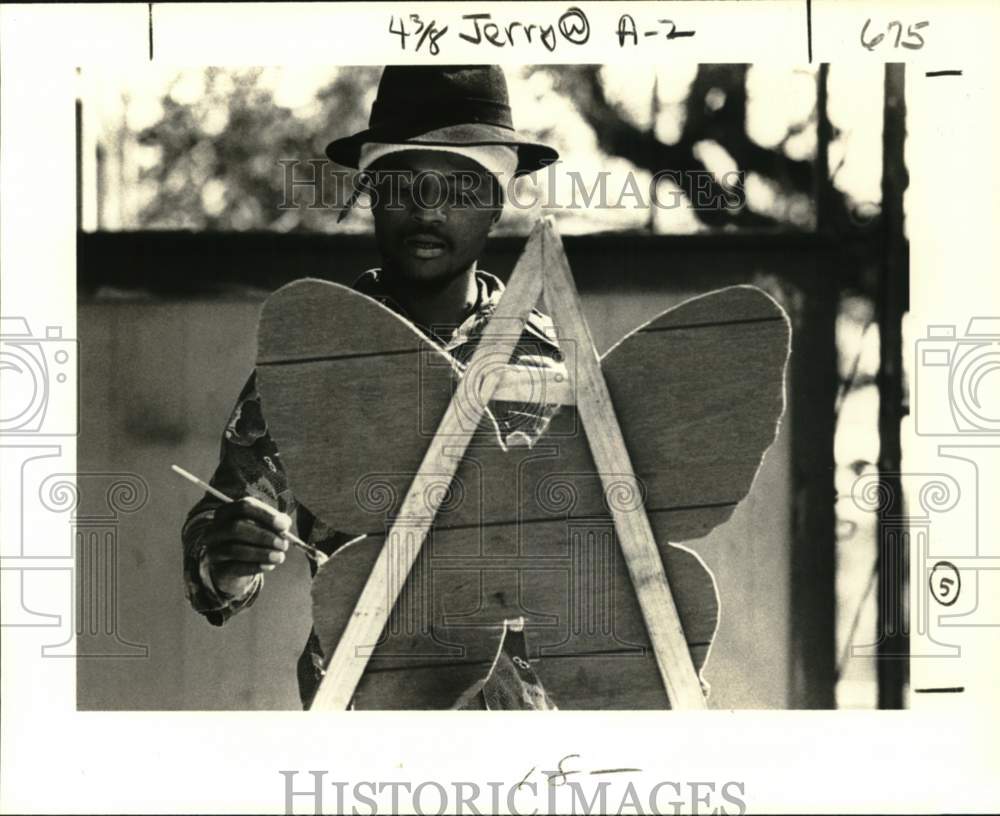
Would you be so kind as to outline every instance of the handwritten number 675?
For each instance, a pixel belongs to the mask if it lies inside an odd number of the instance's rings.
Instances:
[[[918,33],[919,30],[930,25],[929,21],[922,21],[908,25],[906,32],[906,41],[903,40],[903,24],[899,21],[892,21],[885,27],[889,33],[894,27],[896,30],[894,48],[902,47],[913,50],[921,49],[925,43],[923,36]],[[868,30],[871,23],[870,17],[863,26],[860,37],[861,43],[867,50],[872,51],[885,39],[886,33],[879,33],[870,39],[868,37]]]

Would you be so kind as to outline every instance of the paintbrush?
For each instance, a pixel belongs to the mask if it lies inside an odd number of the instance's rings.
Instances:
[[[191,473],[174,464],[170,466],[174,472],[190,482],[200,487],[215,497],[227,503],[232,503],[236,500],[227,496]],[[278,534],[283,538],[299,548],[316,561],[317,565],[321,565],[327,560],[327,556],[319,550],[301,539],[289,530]],[[279,512],[260,501],[259,504],[274,514]]]

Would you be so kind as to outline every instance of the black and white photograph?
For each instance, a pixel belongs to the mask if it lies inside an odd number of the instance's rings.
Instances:
[[[618,812],[663,813],[990,811],[985,784],[996,746],[978,741],[997,719],[989,694],[997,637],[994,489],[1000,486],[997,292],[990,273],[995,224],[991,55],[962,58],[957,19],[998,30],[986,7],[868,9],[785,3],[581,4],[133,4],[91,7],[94,41],[84,47],[55,6],[5,11],[2,385],[4,697],[52,700],[53,716],[70,719],[54,763],[95,736],[117,758],[87,778],[70,771],[66,790],[9,796],[10,812]],[[878,761],[891,744],[927,763],[910,793],[878,793]],[[138,793],[156,755],[193,779],[155,796]],[[10,776],[41,774],[8,719],[2,742]],[[44,40],[51,25],[66,46],[57,62],[12,43],[17,31]],[[959,767],[919,752],[932,733],[942,753],[976,757]],[[845,786],[827,797],[811,786],[823,766]],[[975,201],[960,199],[975,164],[982,189]],[[114,767],[124,786],[119,799],[99,787]],[[29,128],[22,119],[42,101],[48,118]],[[964,793],[940,796],[929,769]]]
[[[695,64],[686,66],[425,66],[205,69],[81,78],[81,216],[89,220],[80,235],[81,471],[117,474],[149,500],[120,520],[119,539],[146,541],[142,562],[98,544],[81,555],[117,575],[115,632],[98,619],[92,646],[149,658],[78,663],[78,705],[84,709],[310,707],[340,640],[350,634],[356,686],[339,699],[364,708],[667,708],[671,681],[722,708],[871,708],[903,705],[906,676],[877,655],[901,644],[877,609],[906,588],[876,570],[878,518],[866,494],[878,486],[880,405],[899,416],[900,381],[877,381],[884,316],[898,334],[908,278],[905,238],[891,216],[903,193],[904,69]],[[474,357],[516,269],[526,292],[519,311],[499,315],[497,345]],[[486,403],[468,384],[509,364],[518,367]],[[352,615],[382,614],[381,624],[358,634],[346,628]],[[630,552],[620,539],[639,514],[644,545]],[[685,636],[677,648],[648,634],[680,626]],[[674,603],[635,590],[634,569]],[[555,298],[559,267],[570,311]],[[211,486],[185,484],[171,464]],[[444,426],[452,400],[460,422]]]

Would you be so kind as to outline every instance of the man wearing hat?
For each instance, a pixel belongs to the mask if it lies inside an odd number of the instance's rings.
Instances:
[[[366,191],[371,200],[381,267],[365,271],[352,286],[414,323],[426,336],[462,364],[467,363],[504,289],[502,281],[476,266],[488,235],[501,216],[503,188],[515,177],[533,172],[558,158],[555,150],[522,137],[513,127],[505,77],[499,66],[389,66],[384,70],[366,131],[333,141],[325,151],[334,162],[361,170],[358,191]],[[329,555],[349,538],[324,524],[295,499],[263,415],[254,375],[249,376],[222,438],[220,462],[210,483],[219,491],[238,500],[228,505],[208,494],[191,509],[182,532],[187,595],[194,608],[217,626],[251,605],[262,590],[264,574],[283,564],[288,544],[277,535],[294,524],[300,536]],[[561,367],[561,356],[549,318],[533,309],[513,356],[520,365]],[[555,406],[539,406],[537,412],[493,412],[506,445],[532,444],[545,429]],[[535,677],[498,670],[497,677],[525,687],[497,689],[491,698],[511,700],[515,707],[545,708],[551,706]],[[315,692],[325,664],[315,632],[311,634],[298,666],[300,696],[307,707]]]

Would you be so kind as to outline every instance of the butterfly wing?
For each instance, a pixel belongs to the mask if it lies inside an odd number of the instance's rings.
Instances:
[[[790,348],[790,323],[782,307],[762,290],[749,286],[734,286],[688,300],[667,311],[627,335],[602,357],[602,368],[634,469],[645,488],[646,509],[658,541],[685,541],[701,537],[730,517],[736,506],[749,492],[766,450],[774,440],[784,408],[784,376]]]
[[[283,286],[266,301],[259,321],[257,374],[264,415],[298,499],[315,515],[344,533],[380,532],[385,516],[398,509],[453,394],[453,367],[450,357],[433,346],[415,326],[374,300],[348,288],[321,280],[305,279]]]

